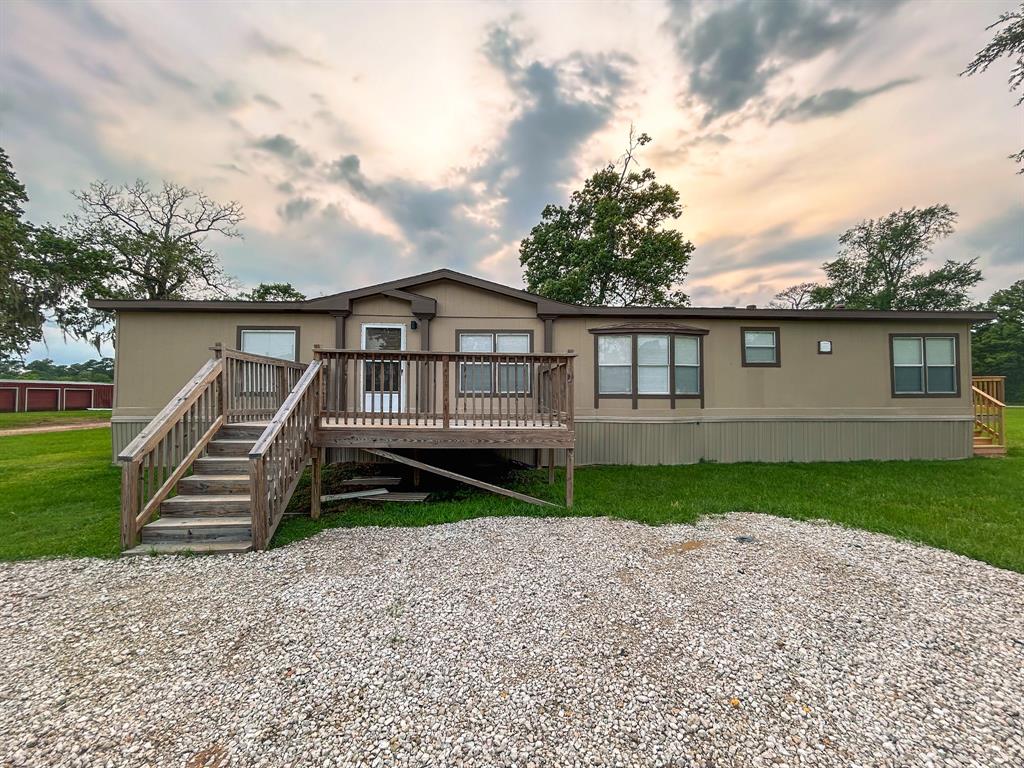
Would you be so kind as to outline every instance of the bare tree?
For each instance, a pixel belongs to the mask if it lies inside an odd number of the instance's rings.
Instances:
[[[229,296],[237,286],[223,271],[218,255],[205,245],[211,234],[231,238],[242,237],[237,226],[245,219],[239,202],[218,204],[202,192],[164,181],[156,191],[142,180],[116,187],[105,182],[95,182],[87,189],[74,194],[80,205],[79,213],[70,217],[62,233],[69,245],[62,259],[68,291],[55,310],[56,321],[68,333],[96,344],[113,335],[106,315],[87,309],[88,298],[172,299]]]
[[[772,309],[805,309],[814,306],[813,295],[813,290],[819,286],[813,282],[805,282],[791,286],[776,294],[769,304]]]

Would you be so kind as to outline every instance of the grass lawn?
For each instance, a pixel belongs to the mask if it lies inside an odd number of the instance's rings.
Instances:
[[[116,556],[119,550],[119,514],[120,470],[110,464],[110,428],[78,430],[0,437],[0,559],[6,560],[50,556]]]
[[[948,461],[787,464],[703,464],[675,467],[583,467],[576,472],[576,507],[570,512],[539,508],[490,494],[459,491],[456,498],[426,504],[394,505],[351,504],[327,510],[318,522],[300,517],[283,520],[272,545],[281,546],[329,527],[426,525],[489,515],[610,515],[653,524],[693,522],[703,515],[736,511],[762,512],[799,519],[823,518],[948,549],[998,566],[1024,572],[1024,408],[1006,412],[1011,454],[1007,458]],[[109,465],[109,430],[96,430],[0,437],[0,560],[67,555],[114,556],[118,549],[119,470]],[[541,471],[522,472],[516,485],[522,491],[561,502],[561,479],[549,487]],[[302,484],[292,502],[297,509],[308,502],[308,485]],[[341,468],[330,468],[329,476],[341,477]]]
[[[24,428],[47,425],[59,425],[92,422],[109,421],[111,417],[111,410],[67,411],[44,411],[32,412],[0,413],[0,430]]]

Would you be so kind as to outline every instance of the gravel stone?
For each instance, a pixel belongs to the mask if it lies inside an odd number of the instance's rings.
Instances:
[[[654,527],[613,519],[488,518],[430,527],[337,529],[272,552],[220,557],[53,560],[0,565],[0,766],[516,766],[701,766],[1020,766],[1024,759],[1024,577],[953,554],[857,530],[750,514],[735,514],[690,524]]]

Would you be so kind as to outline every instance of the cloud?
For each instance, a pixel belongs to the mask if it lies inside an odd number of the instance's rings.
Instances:
[[[302,219],[316,207],[317,201],[311,198],[299,196],[291,199],[278,209],[278,213],[285,221],[292,222],[298,221]]]
[[[280,103],[266,94],[261,93],[257,93],[253,96],[253,100],[273,110],[279,110],[283,108]]]
[[[226,109],[234,109],[244,105],[247,100],[240,88],[235,82],[226,82],[213,92],[213,100],[219,106]]]
[[[618,98],[629,83],[634,59],[621,53],[586,54],[574,53],[559,61],[548,63],[526,58],[527,41],[516,35],[506,24],[492,26],[483,47],[485,58],[503,74],[522,105],[519,113],[510,123],[500,144],[489,158],[473,173],[473,180],[482,182],[503,201],[503,233],[510,237],[521,237],[538,219],[545,204],[562,201],[566,195],[560,186],[577,174],[577,155],[585,142],[610,123],[614,116]]]
[[[789,67],[815,58],[827,51],[842,48],[874,21],[900,3],[844,0],[774,0],[770,2],[741,0],[729,4],[719,3],[696,9],[689,3],[673,4],[667,27],[674,37],[677,56],[686,68],[689,94],[705,107],[703,125],[740,110],[749,103],[764,96],[770,82]]]
[[[64,2],[52,2],[46,3],[50,8],[70,17],[78,27],[92,36],[107,42],[119,41],[127,37],[125,30],[119,25],[114,22],[92,3],[85,0],[68,0]]]
[[[271,39],[258,30],[253,30],[248,39],[249,47],[256,52],[279,61],[299,63],[320,68],[326,68],[324,62],[306,55],[294,47]]]
[[[799,122],[817,118],[837,115],[847,111],[867,99],[894,89],[916,82],[918,78],[903,78],[893,80],[871,89],[860,90],[849,88],[835,88],[805,98],[801,100],[793,97],[780,105],[771,120],[772,123],[784,120]]]
[[[282,159],[304,168],[310,168],[314,163],[312,155],[301,147],[293,138],[279,133],[274,135],[262,137],[251,142],[249,146],[274,155]]]
[[[327,175],[328,179],[344,186],[361,199],[376,206],[398,227],[414,252],[427,257],[447,256],[465,262],[481,256],[496,243],[488,228],[473,218],[471,208],[477,200],[467,184],[435,187],[403,179],[392,179],[381,182],[373,182],[364,175],[358,155],[349,154],[330,164]]]

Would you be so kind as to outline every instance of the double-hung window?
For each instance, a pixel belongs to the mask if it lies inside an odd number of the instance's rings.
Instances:
[[[956,335],[906,334],[895,334],[890,337],[892,374],[892,395],[897,396],[958,396],[958,358],[957,339]]]
[[[670,333],[638,333],[602,333],[596,335],[597,375],[597,397],[635,397],[654,398],[699,397],[701,393],[701,336]]]
[[[530,367],[528,363],[515,361],[514,355],[532,353],[532,335],[528,332],[504,331],[465,331],[458,334],[458,350],[463,353],[498,353],[498,358],[464,361],[460,363],[459,380],[459,392],[465,394],[520,394],[530,392]],[[510,355],[509,359],[501,359],[502,354]]]
[[[779,334],[779,328],[742,328],[742,366],[747,367],[777,367],[781,365]]]

